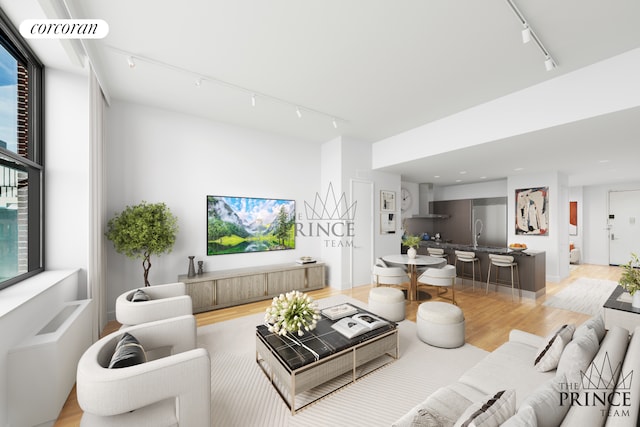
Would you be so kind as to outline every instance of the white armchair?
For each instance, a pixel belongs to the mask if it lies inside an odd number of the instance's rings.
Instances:
[[[407,272],[404,268],[396,266],[389,266],[381,259],[377,259],[373,269],[373,273],[375,286],[384,285],[401,285],[409,280]]]
[[[209,427],[211,422],[210,359],[206,349],[196,347],[196,322],[193,314],[129,327],[107,335],[88,348],[79,361],[77,371],[77,401],[84,412],[80,426],[152,426]],[[145,350],[148,362],[123,368],[107,369],[118,340],[126,331],[138,340]]]
[[[131,300],[137,289],[128,291],[120,295],[116,300],[116,318],[118,322],[125,326],[134,325],[174,317],[185,315],[189,315],[193,313],[193,309],[191,297],[186,294],[186,288],[185,284],[181,282],[167,284],[157,285],[141,288],[151,299],[147,301],[132,302]]]

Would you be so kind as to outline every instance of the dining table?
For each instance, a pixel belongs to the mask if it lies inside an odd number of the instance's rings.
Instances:
[[[390,254],[382,257],[385,263],[391,264],[406,265],[410,280],[410,285],[407,291],[407,300],[412,301],[418,301],[418,269],[424,267],[441,268],[446,264],[446,260],[443,258],[424,255],[417,255],[413,258],[406,254]]]

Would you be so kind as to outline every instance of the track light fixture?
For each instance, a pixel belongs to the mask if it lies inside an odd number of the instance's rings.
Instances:
[[[524,16],[517,7],[514,2],[514,0],[506,0],[507,3],[520,22],[523,26],[522,34],[522,42],[526,44],[533,40],[545,58],[545,70],[550,71],[557,67],[557,62],[552,57],[548,50],[544,46],[540,39]]]
[[[137,65],[133,60],[140,61],[190,76],[195,82],[195,86],[201,86],[202,82],[205,81],[239,91],[250,96],[252,108],[256,106],[257,98],[259,97],[274,104],[280,104],[289,108],[294,107],[298,118],[302,118],[302,111],[313,115],[322,116],[330,120],[334,128],[338,129],[338,122],[348,123],[348,121],[339,117],[311,108],[290,102],[286,100],[255,91],[208,75],[204,75],[184,68],[160,61],[152,58],[141,56],[125,50],[111,46],[105,46],[109,49],[117,53],[125,56],[129,67],[133,68]]]
[[[531,30],[528,25],[529,24],[525,24],[525,28],[522,31],[522,40],[523,44],[529,43],[531,40]]]

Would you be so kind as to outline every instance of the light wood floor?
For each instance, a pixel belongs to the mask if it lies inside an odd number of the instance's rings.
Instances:
[[[546,282],[546,296],[534,301],[524,299],[512,301],[510,294],[496,293],[491,291],[485,296],[485,288],[482,282],[476,282],[475,290],[472,290],[471,281],[465,279],[465,286],[456,288],[456,301],[464,312],[466,323],[466,342],[488,351],[492,351],[508,339],[510,329],[518,329],[544,336],[563,323],[580,323],[587,319],[588,315],[542,306],[545,300],[579,277],[586,277],[617,281],[622,271],[619,267],[592,265],[580,265],[573,267],[569,277],[558,283]],[[255,313],[262,313],[270,304],[270,300],[203,313],[196,315],[198,326],[215,323]],[[74,387],[54,427],[70,427],[79,425],[82,412],[78,406]],[[371,286],[362,286],[341,292],[331,288],[308,292],[313,298],[319,299],[338,294],[345,294],[366,303]],[[407,319],[415,321],[417,309],[421,302],[407,302]],[[104,334],[119,329],[117,322],[110,322],[105,329]]]

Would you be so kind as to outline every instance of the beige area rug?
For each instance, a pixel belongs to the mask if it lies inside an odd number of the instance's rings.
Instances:
[[[617,282],[606,280],[583,278],[578,278],[556,294],[545,301],[542,305],[591,315],[595,315],[601,312],[603,305],[607,300],[617,285]]]
[[[211,357],[212,369],[212,426],[262,426],[389,426],[435,390],[456,380],[467,370],[483,358],[488,352],[467,344],[457,349],[440,349],[426,345],[417,338],[415,322],[405,321],[399,323],[400,343],[400,358],[393,362],[292,416],[288,408],[255,361],[255,326],[263,321],[263,314],[257,314],[198,328],[198,341],[200,346],[208,349]],[[366,308],[362,302],[340,295],[318,301],[320,308],[346,302]]]

